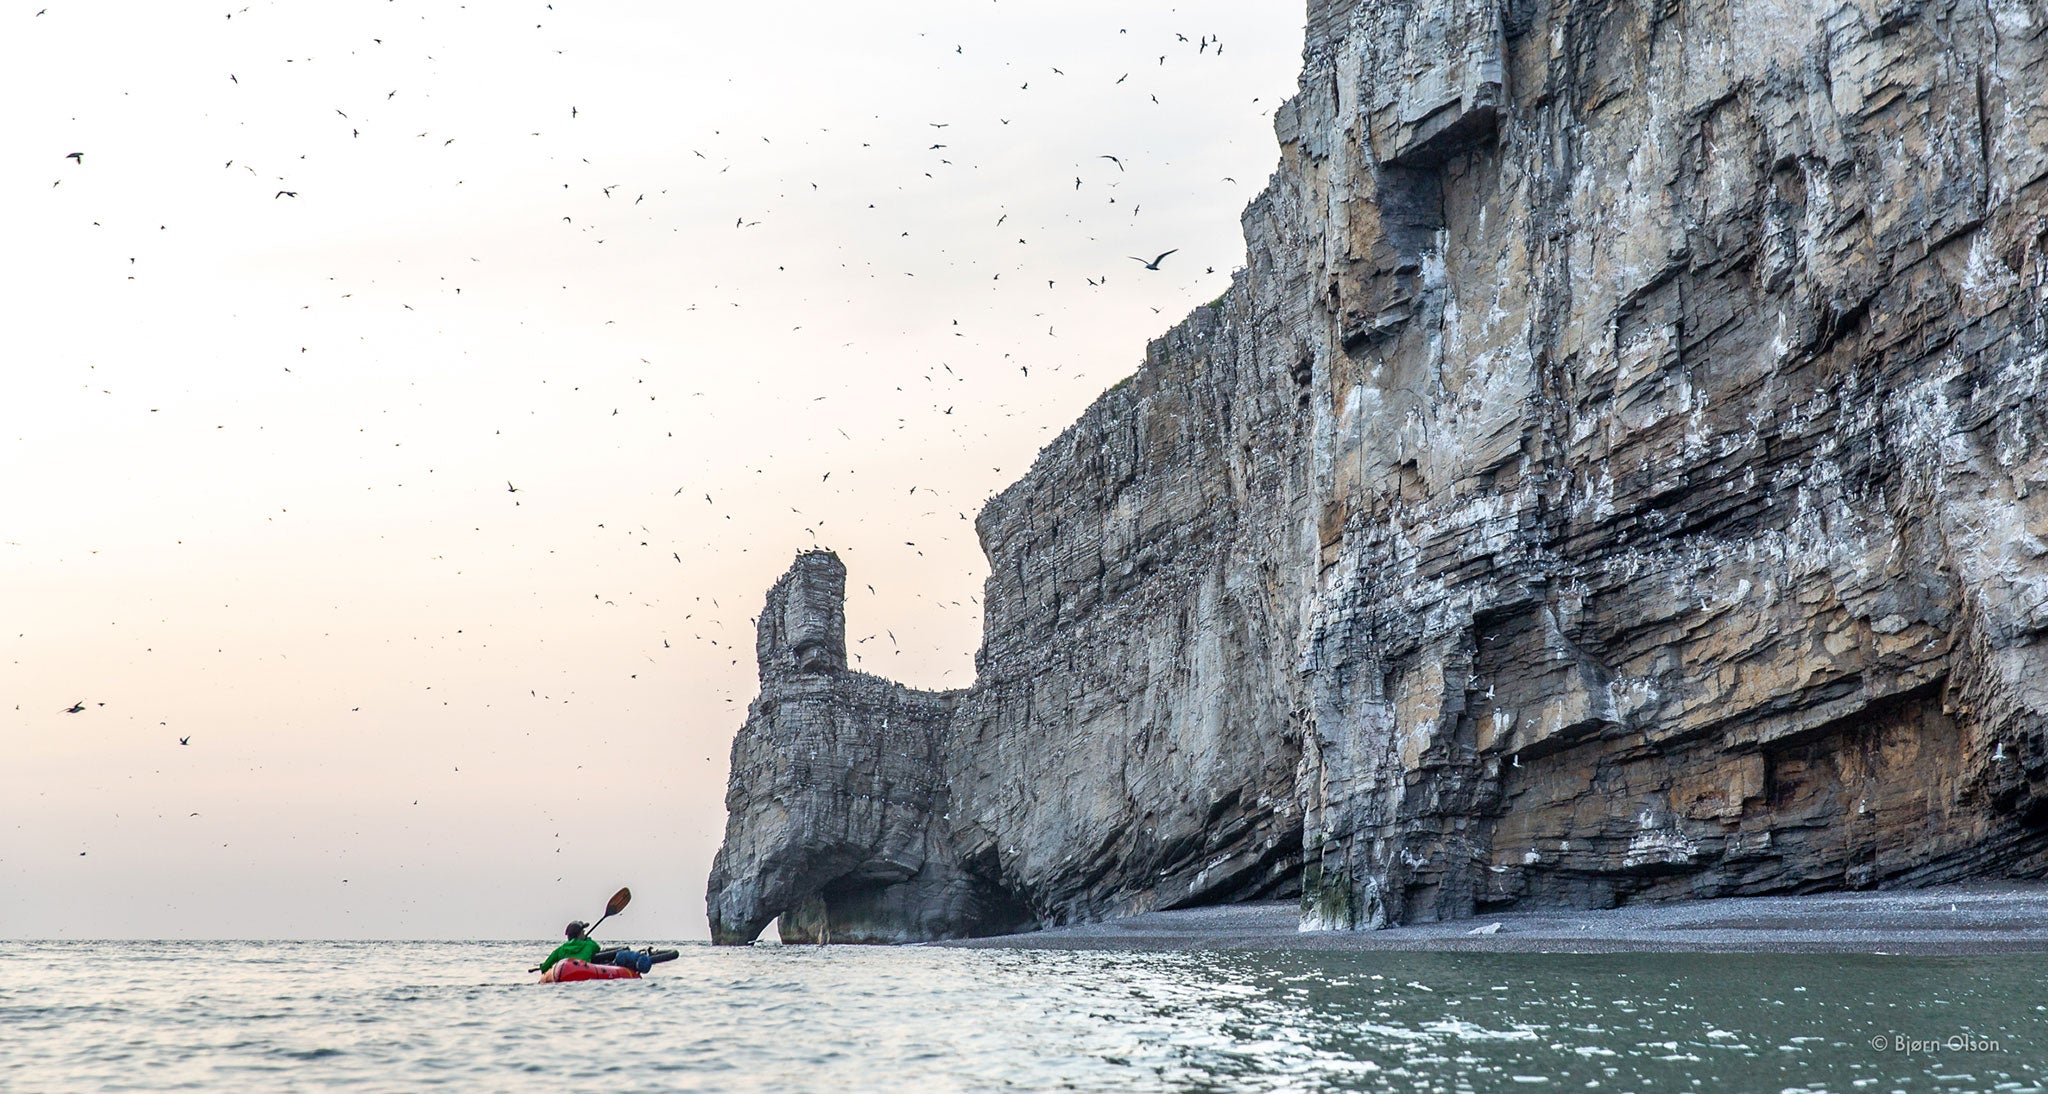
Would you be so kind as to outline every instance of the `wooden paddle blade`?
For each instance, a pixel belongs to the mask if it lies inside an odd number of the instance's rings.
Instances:
[[[630,888],[622,887],[610,900],[606,906],[605,915],[610,916],[618,914],[623,911],[630,901],[631,897]]]

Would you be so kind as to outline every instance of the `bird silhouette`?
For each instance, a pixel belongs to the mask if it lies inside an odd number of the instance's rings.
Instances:
[[[64,710],[65,713],[74,714],[85,711],[84,701],[80,700]]]
[[[1170,255],[1177,252],[1177,248],[1163,253],[1150,261],[1136,256],[1129,256],[1132,260],[1141,262],[1147,270],[1160,271],[1160,263]]]
[[[66,155],[65,158],[74,160],[80,164],[82,164],[83,152],[74,152]]]
[[[1124,168],[1119,158],[1113,155],[1109,155],[1105,154],[1098,157],[1109,160],[1116,164],[1121,173]]]
[[[290,197],[295,198],[299,195],[294,191],[279,190],[274,195],[274,199],[282,197]]]
[[[188,746],[190,741],[190,736],[182,736],[177,739],[180,746]]]

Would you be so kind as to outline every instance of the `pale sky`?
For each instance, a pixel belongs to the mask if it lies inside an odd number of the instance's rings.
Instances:
[[[547,938],[628,883],[636,897],[609,938],[704,938],[703,881],[723,830],[728,746],[755,691],[751,617],[797,550],[834,547],[849,566],[849,639],[863,669],[923,687],[970,684],[985,567],[970,520],[1078,411],[1140,363],[1146,341],[1225,288],[1244,251],[1237,217],[1276,164],[1270,114],[1298,72],[1303,3],[930,0],[913,4],[367,0],[248,4],[30,0],[0,14],[0,581],[0,937]],[[1156,274],[1129,260],[1175,249]]]

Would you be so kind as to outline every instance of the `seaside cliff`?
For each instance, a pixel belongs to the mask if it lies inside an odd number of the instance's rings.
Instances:
[[[1310,0],[1301,91],[1276,114],[1281,166],[1243,218],[1249,258],[1227,293],[1152,344],[1134,377],[1103,395],[976,523],[991,568],[974,685],[932,694],[846,670],[840,561],[806,553],[771,593],[760,624],[761,691],[733,747],[727,832],[706,894],[715,941],[748,942],[777,916],[786,939],[898,941],[995,933],[1165,908],[1300,894],[1305,928],[1370,928],[1492,910],[2048,876],[2048,7],[2039,0],[1743,0],[1666,4],[1528,0]]]

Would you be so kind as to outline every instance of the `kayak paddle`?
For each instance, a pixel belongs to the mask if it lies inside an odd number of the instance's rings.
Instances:
[[[631,900],[630,888],[622,887],[618,892],[614,894],[606,906],[605,912],[598,921],[585,931],[585,937],[592,937],[597,926],[602,924],[604,920],[623,911]]]

